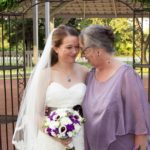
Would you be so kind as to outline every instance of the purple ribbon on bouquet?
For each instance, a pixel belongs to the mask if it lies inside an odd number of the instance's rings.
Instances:
[[[81,105],[75,105],[73,108],[73,110],[77,111],[81,116],[82,117],[83,117],[83,113]]]

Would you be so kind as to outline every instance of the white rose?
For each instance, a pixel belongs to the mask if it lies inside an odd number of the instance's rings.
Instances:
[[[68,136],[71,137],[73,137],[73,132],[68,132]]]
[[[63,112],[59,115],[62,117],[66,117],[67,115],[67,113],[65,112]]]
[[[52,129],[54,129],[59,127],[59,122],[51,121],[50,120],[49,127]]]
[[[80,130],[81,128],[81,126],[79,124],[74,124],[75,130],[77,134]]]
[[[60,122],[62,126],[63,125],[72,124],[72,121],[67,117],[63,117],[65,118],[61,118]]]
[[[58,136],[58,138],[65,138],[66,137],[65,133],[60,133]]]
[[[45,120],[46,124],[48,124],[49,126],[50,122],[51,122],[49,118],[46,118],[46,122]]]

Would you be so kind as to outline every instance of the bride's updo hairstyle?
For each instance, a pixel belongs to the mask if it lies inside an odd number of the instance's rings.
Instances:
[[[58,47],[56,48],[61,47],[59,46],[63,43],[63,39],[67,36],[74,36],[78,37],[79,35],[79,33],[72,27],[64,25],[60,25],[59,27],[54,30],[52,37],[52,43],[53,47]],[[51,66],[52,66],[58,62],[58,56],[54,49],[52,47],[51,52]]]
[[[81,31],[80,38],[81,41],[85,47],[89,47],[102,48],[106,50],[106,52],[111,53],[115,52],[114,51],[114,43],[115,39],[113,31],[110,27],[106,26],[94,25],[92,25],[88,27]]]

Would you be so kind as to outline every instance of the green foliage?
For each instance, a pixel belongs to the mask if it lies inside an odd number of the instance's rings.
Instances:
[[[81,30],[86,27],[92,24],[107,25],[111,26],[113,29],[116,36],[116,42],[115,46],[116,50],[116,55],[132,55],[132,22],[128,19],[119,18],[115,19],[109,19],[91,18],[86,19],[78,18],[80,19],[73,18],[69,20],[67,24],[68,25],[72,26],[79,30]],[[19,49],[21,50],[22,44],[22,20],[12,20],[11,23],[11,32],[12,30],[11,37],[11,48],[12,50],[15,49],[16,44],[17,44]],[[30,19],[26,19],[24,23],[25,29],[25,45],[27,50],[32,49],[33,47],[33,29],[32,20]],[[45,32],[44,27],[44,21],[45,20],[41,19],[39,21],[39,49],[43,49],[44,45],[44,36]],[[4,33],[6,41],[5,42],[8,46],[9,41],[8,38],[8,34],[9,32],[7,28],[6,27]],[[57,24],[57,26],[61,24],[63,21],[63,19],[61,18],[55,20],[55,27]],[[19,36],[18,43],[16,43],[16,33],[18,38]]]
[[[132,2],[139,2],[145,5],[145,8],[146,10],[150,10],[150,0],[132,0]]]
[[[112,18],[106,19],[108,18],[90,18],[86,19],[78,18],[80,19],[73,18],[69,20],[67,24],[68,25],[72,26],[79,30],[81,30],[86,27],[92,24],[107,25],[111,26],[113,29],[116,36],[115,48],[116,50],[116,55],[123,55],[127,56],[132,55],[132,48],[133,50],[132,41],[132,34],[133,28],[132,21],[131,19],[121,18],[112,19]],[[22,20],[12,20],[11,23],[11,32],[12,30],[11,37],[11,50],[15,49],[16,47],[14,46],[18,45],[18,47],[21,51],[22,43]],[[24,23],[25,29],[25,46],[27,50],[29,50],[33,48],[33,24],[31,19],[26,19]],[[39,49],[43,49],[44,48],[45,40],[44,19],[39,19]],[[9,32],[7,28],[6,27],[4,31],[5,39],[5,47],[8,47],[9,45],[8,34]],[[57,24],[57,26],[61,24],[63,21],[63,19],[61,18],[55,20],[55,27]],[[16,43],[16,33],[18,38],[18,43]],[[0,32],[1,34],[1,29]]]
[[[18,2],[22,1],[20,0],[0,0],[0,11],[9,10],[16,7],[17,5],[18,7]]]
[[[91,64],[90,64],[87,62],[77,62],[80,64],[87,67],[87,68],[91,69],[92,68]]]
[[[140,2],[146,4],[150,4],[150,1],[148,0],[132,0],[132,2]]]
[[[116,50],[116,55],[124,55],[129,56],[127,55],[132,55],[132,27],[133,29],[132,25],[131,20],[124,18],[118,18],[114,19],[110,18],[89,18],[87,19],[78,19],[78,23],[76,27],[77,29],[81,30],[86,27],[90,25],[95,24],[111,26],[113,29],[116,36],[115,48]]]
[[[9,47],[9,45],[8,38],[5,38],[3,43],[2,42],[0,42],[0,52],[2,49],[2,44],[3,44],[5,45],[5,49],[8,49]],[[2,35],[2,26],[0,24],[0,35]],[[4,29],[3,34],[6,34],[6,31]],[[0,36],[0,41],[1,41],[2,41],[2,36]]]
[[[132,55],[132,24],[131,24],[129,19],[119,18],[115,19],[112,19],[109,25],[114,29],[114,32],[116,36],[116,45],[115,43],[116,47],[115,45],[116,49],[116,55]]]
[[[76,27],[78,23],[78,19],[74,18],[71,18],[68,22],[67,24],[66,22],[66,25],[71,26],[75,28],[76,28]]]
[[[45,41],[45,23],[44,19],[39,19],[39,38],[38,36],[39,40],[39,50],[43,50],[44,49]],[[32,24],[30,25],[32,26]],[[32,28],[33,28],[34,27],[32,27]]]
[[[55,28],[56,27],[63,23],[63,18],[55,18],[54,23]]]
[[[10,31],[9,28],[8,22],[7,20],[3,21],[3,27],[4,45],[4,50],[8,50],[11,44],[11,49],[12,51],[16,50],[16,48],[20,51],[24,50],[23,49],[23,26],[24,24],[25,34],[25,47],[28,51],[29,50],[33,49],[33,23],[32,19],[26,19],[25,18],[24,23],[22,19],[19,19],[15,20],[10,20]],[[43,49],[45,43],[44,39],[45,37],[44,20],[45,19],[39,19],[39,49]],[[0,36],[1,34],[2,36],[2,28],[0,24]],[[2,49],[2,42],[0,42],[0,52]],[[0,37],[0,41],[2,41],[2,37],[1,35]],[[2,20],[0,20],[0,23],[1,23]],[[10,38],[9,36],[10,33]]]
[[[90,19],[80,19],[78,25],[75,27],[80,30],[81,30],[86,27],[90,25],[91,23],[92,25],[92,20]]]

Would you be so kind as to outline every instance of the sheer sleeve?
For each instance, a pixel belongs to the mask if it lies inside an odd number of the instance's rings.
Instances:
[[[124,128],[126,133],[132,133],[137,135],[142,134],[150,134],[150,104],[148,103],[148,99],[146,93],[146,92],[144,89],[143,83],[142,81],[136,72],[130,67],[125,71],[125,72],[123,76],[122,93],[122,104],[123,110],[121,119],[122,118],[123,118],[122,123],[124,124]]]

